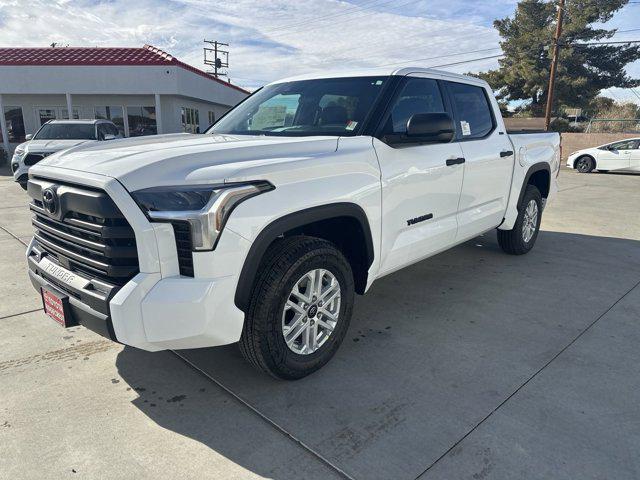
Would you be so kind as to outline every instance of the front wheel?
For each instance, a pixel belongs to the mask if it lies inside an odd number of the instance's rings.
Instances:
[[[350,265],[342,253],[331,243],[322,239],[304,236],[296,236],[278,240],[267,251],[257,275],[240,342],[240,349],[244,357],[255,367],[275,377],[290,380],[302,378],[317,370],[327,363],[336,352],[343,340],[349,325],[353,307],[354,291],[353,275]]]
[[[529,252],[533,247],[537,238],[541,221],[542,205],[542,197],[538,189],[532,185],[528,185],[519,208],[519,213],[514,226],[512,230],[498,230],[497,236],[499,245],[506,253],[514,255],[521,255]]]
[[[594,170],[595,166],[593,159],[587,156],[584,156],[579,158],[576,162],[575,166],[576,170],[580,173],[589,173]]]

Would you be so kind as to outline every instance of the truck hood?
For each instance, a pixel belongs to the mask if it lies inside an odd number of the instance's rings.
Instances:
[[[227,181],[240,173],[256,167],[277,164],[334,152],[337,148],[338,137],[295,137],[194,134],[173,134],[114,140],[81,145],[48,157],[34,167],[32,173],[37,175],[38,171],[45,173],[47,167],[56,167],[117,178],[130,191],[155,186],[207,183]]]
[[[89,142],[97,142],[94,140],[83,140],[79,139],[63,140],[56,139],[46,140],[39,140],[31,140],[20,145],[19,147],[27,152],[56,152]]]

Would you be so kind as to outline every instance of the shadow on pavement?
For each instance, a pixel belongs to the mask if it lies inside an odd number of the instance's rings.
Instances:
[[[298,438],[356,478],[415,479],[427,468],[640,280],[640,242],[628,240],[542,231],[535,249],[528,255],[518,257],[502,254],[492,232],[376,282],[367,296],[358,298],[350,330],[336,357],[318,373],[297,382],[277,381],[253,370],[242,360],[236,345],[180,352],[184,356]],[[157,424],[201,442],[257,474],[287,479],[290,472],[273,473],[274,458],[258,454],[246,445],[252,440],[251,426],[235,424],[218,405],[202,401],[192,404],[186,417],[174,415],[143,391],[135,404]],[[153,361],[158,356],[126,348],[118,357],[119,374],[133,387],[152,375],[175,386],[180,396],[182,368],[162,368]],[[589,416],[581,416],[578,437],[590,437],[590,448],[610,450],[613,463],[618,445],[598,442],[598,432],[589,429]],[[562,455],[549,451],[547,457],[539,459],[549,467],[566,468]],[[610,412],[613,423],[616,412]]]

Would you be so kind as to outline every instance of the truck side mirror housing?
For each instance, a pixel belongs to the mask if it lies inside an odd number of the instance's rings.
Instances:
[[[453,120],[449,114],[444,112],[438,113],[421,113],[412,115],[407,123],[407,138],[420,142],[447,143],[451,142],[455,134],[455,128]]]
[[[25,141],[29,141],[32,140],[33,136],[33,134],[26,134],[25,137]]]

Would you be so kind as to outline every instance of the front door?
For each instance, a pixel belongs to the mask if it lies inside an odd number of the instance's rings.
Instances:
[[[465,160],[464,178],[458,211],[458,230],[456,240],[462,241],[476,236],[499,225],[504,217],[509,195],[515,158],[512,145],[507,135],[499,129],[492,108],[491,93],[482,86],[447,81],[446,84],[454,111],[458,137]]]
[[[616,170],[629,169],[631,165],[632,150],[633,150],[636,144],[636,140],[625,140],[608,145],[598,152],[597,165],[597,170]]]
[[[393,146],[384,142],[388,138],[406,133],[407,122],[411,116],[417,113],[445,112],[446,108],[438,81],[417,75],[404,78],[383,122],[382,133],[372,140],[379,159],[382,176],[382,203],[383,219],[380,275],[389,273],[447,248],[454,242],[457,228],[456,217],[465,164],[446,160],[462,159],[462,152],[459,143]]]

